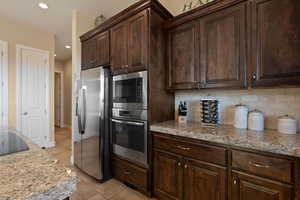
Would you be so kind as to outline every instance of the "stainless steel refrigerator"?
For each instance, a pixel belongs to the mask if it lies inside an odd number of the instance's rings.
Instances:
[[[109,140],[110,114],[111,110],[110,105],[110,85],[111,85],[109,69],[101,67],[93,69],[81,71],[81,79],[77,84],[77,93],[76,112],[78,125],[74,137],[74,162],[76,166],[89,175],[101,181],[105,181],[111,177],[109,151]]]

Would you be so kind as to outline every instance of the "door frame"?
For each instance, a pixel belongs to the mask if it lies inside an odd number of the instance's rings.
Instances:
[[[16,99],[16,120],[17,130],[20,131],[21,129],[22,123],[21,125],[22,120],[21,117],[22,117],[21,113],[22,109],[22,100],[21,95],[22,89],[21,85],[22,83],[21,59],[21,53],[22,49],[35,51],[46,55],[47,59],[46,60],[46,76],[45,87],[46,93],[45,110],[47,114],[46,117],[46,130],[45,135],[47,138],[43,146],[46,147],[52,146],[50,131],[50,121],[51,117],[49,97],[50,97],[50,67],[49,60],[50,62],[50,55],[49,51],[47,51],[22,45],[17,44],[16,47]]]
[[[5,97],[4,99],[3,97],[3,103],[4,104],[0,105],[1,107],[0,111],[4,113],[0,113],[2,115],[3,123],[4,126],[8,127],[8,42],[6,41],[1,41],[0,39],[0,44],[4,46],[3,57],[4,60],[3,65],[3,73],[1,78],[0,76],[0,84],[2,81],[2,88],[0,96]]]
[[[59,70],[55,70],[54,74],[55,73],[59,73],[61,77],[61,110],[60,114],[61,116],[60,127],[63,128],[65,127],[64,120],[64,72]]]

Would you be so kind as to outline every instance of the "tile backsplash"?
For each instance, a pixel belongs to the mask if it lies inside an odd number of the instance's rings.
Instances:
[[[252,110],[257,109],[263,112],[265,117],[265,128],[270,129],[277,129],[277,118],[283,115],[289,115],[295,117],[298,121],[298,125],[300,120],[300,88],[281,88],[279,89],[260,89],[238,90],[222,90],[224,91],[216,90],[194,91],[180,91],[175,94],[175,109],[177,110],[180,101],[186,101],[188,105],[188,120],[193,121],[200,121],[200,100],[204,98],[211,97],[215,98],[219,101],[220,107],[220,124],[233,124],[234,118],[234,105],[240,104],[247,105],[251,111]],[[299,125],[298,128],[299,131]]]

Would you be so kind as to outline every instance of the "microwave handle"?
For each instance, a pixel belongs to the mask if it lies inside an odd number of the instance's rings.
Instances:
[[[121,124],[125,124],[139,126],[144,126],[145,124],[144,123],[136,122],[123,121],[119,120],[111,119],[112,122],[120,123]]]

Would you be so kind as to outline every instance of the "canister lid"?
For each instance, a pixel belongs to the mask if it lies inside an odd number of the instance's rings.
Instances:
[[[280,120],[295,120],[295,118],[289,115],[284,115],[277,118]]]

